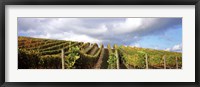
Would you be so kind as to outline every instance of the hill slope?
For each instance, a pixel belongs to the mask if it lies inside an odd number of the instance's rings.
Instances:
[[[164,51],[160,50],[156,50],[143,48],[129,47],[114,45],[113,49],[112,50],[109,44],[106,49],[105,47],[104,49],[104,45],[99,46],[95,43],[93,43],[95,44],[72,41],[56,40],[48,39],[36,38],[18,36],[18,68],[21,69],[60,69],[62,68],[62,64],[61,59],[63,55],[65,60],[64,63],[64,67],[67,69],[121,69],[143,69],[147,68],[154,69],[161,69],[165,68],[170,69],[174,69],[178,68],[179,70],[182,66],[182,53]],[[62,54],[62,49],[64,53]]]

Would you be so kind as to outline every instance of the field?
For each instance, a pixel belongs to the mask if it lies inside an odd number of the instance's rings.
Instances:
[[[87,43],[72,41],[57,40],[36,38],[18,36],[18,69],[181,69],[182,67],[182,53],[175,52],[171,52],[160,50],[149,49],[145,48],[141,48],[125,46],[120,46],[116,44],[112,47],[109,43],[105,48],[103,44],[99,45],[95,43]]]

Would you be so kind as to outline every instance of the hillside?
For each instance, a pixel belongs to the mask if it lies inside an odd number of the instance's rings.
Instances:
[[[60,69],[64,66],[65,69],[148,69],[165,69],[163,68],[170,69],[181,69],[182,67],[182,53],[172,52],[142,48],[133,47],[119,46],[116,44],[112,47],[108,44],[106,49],[103,44],[99,46],[95,43],[87,43],[72,41],[57,40],[49,39],[35,38],[18,36],[18,68],[21,69]],[[64,59],[63,64],[62,62],[62,58]]]

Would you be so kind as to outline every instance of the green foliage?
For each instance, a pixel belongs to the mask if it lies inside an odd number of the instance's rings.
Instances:
[[[38,68],[41,69],[60,69],[61,67],[61,55],[46,55],[44,56],[40,56],[40,59]]]
[[[39,50],[42,52],[43,51],[48,51],[60,49],[66,47],[64,46],[68,46],[70,42],[66,42],[61,44],[56,45],[43,49]]]
[[[176,65],[176,57],[174,56],[167,56],[166,59],[166,65],[168,66],[175,67]]]
[[[77,49],[78,48],[79,50],[79,46],[83,44],[82,42],[74,42],[58,40],[42,39],[35,38],[23,37],[18,37],[19,40],[18,41],[19,45],[18,43],[19,48],[18,51],[19,69],[37,69],[35,68],[42,69],[61,69],[61,48],[65,50],[67,55],[68,55],[66,58],[68,57],[69,60],[68,62],[68,66],[73,65],[73,63],[69,63],[69,61],[73,61],[72,60],[74,55],[74,53]],[[24,47],[24,49],[23,49],[19,47]],[[70,46],[67,45],[70,43]],[[71,49],[71,50],[68,49],[72,48]],[[77,57],[78,56],[74,57],[77,58]],[[78,53],[77,51],[76,53]],[[33,47],[34,46],[36,47]]]
[[[19,63],[18,68],[21,69],[45,69],[43,68],[48,69],[56,69],[61,68],[61,60],[59,55],[49,55],[41,56],[41,54],[37,51],[33,50],[19,49],[18,50],[18,65]]]
[[[118,53],[117,52],[113,52],[109,43],[107,47],[108,48],[109,56],[107,63],[108,61],[108,68],[111,69],[117,69],[117,64],[118,56],[117,58]],[[117,46],[115,44],[114,47],[115,49],[116,47],[115,51],[117,51]]]
[[[164,65],[163,56],[165,55],[149,55],[148,58],[149,64],[150,66],[159,67],[163,67]]]
[[[109,57],[108,61],[107,61],[109,65],[108,66],[109,69],[116,69],[117,67],[117,58],[115,54],[116,53],[111,53],[110,52]]]
[[[79,47],[77,46],[73,47],[72,46],[69,50],[70,53],[68,55],[65,60],[66,67],[69,68],[73,68],[74,65],[76,60],[80,58],[79,51]]]
[[[122,58],[122,60],[125,64],[127,67],[132,68],[145,68],[145,63],[146,65],[145,60],[145,55],[149,55],[147,56],[148,60],[148,66],[150,66],[150,68],[163,68],[164,66],[164,61],[163,57],[165,54],[166,59],[166,63],[167,67],[174,67],[174,69],[176,64],[175,57],[178,57],[178,62],[179,66],[182,66],[182,59],[181,55],[182,55],[181,53],[173,52],[164,51],[160,50],[147,49],[143,48],[130,47],[120,46],[119,49],[120,54]]]
[[[76,46],[78,46],[82,43],[77,43],[77,42],[71,45],[69,45],[65,47],[58,49],[51,50],[47,51],[42,51],[41,54],[44,55],[48,55],[57,54],[61,53],[61,49],[64,49],[65,52],[69,50],[69,48]]]
[[[132,68],[145,68],[145,55],[144,54],[136,53],[137,54],[129,55],[123,55],[123,59],[124,59],[127,66],[127,67]]]
[[[33,48],[31,48],[35,50],[36,49],[43,50],[41,49],[46,49],[50,47],[64,43],[66,42],[62,41],[54,41],[53,43],[53,41],[50,43],[46,43],[43,45]]]
[[[38,64],[40,60],[39,56],[41,55],[36,51],[32,50],[28,51],[24,49],[18,49],[18,65],[19,63],[18,68],[21,69],[34,69],[38,68]]]

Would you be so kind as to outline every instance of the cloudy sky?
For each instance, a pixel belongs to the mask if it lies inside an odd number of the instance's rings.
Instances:
[[[18,18],[18,36],[25,36],[41,38],[47,38],[54,39],[67,40],[78,41],[95,43],[107,45],[109,42],[112,46],[114,44],[139,47],[156,49],[163,50],[182,52],[182,18]]]

